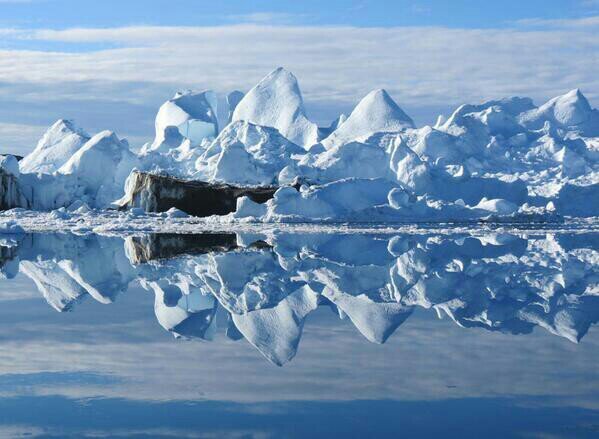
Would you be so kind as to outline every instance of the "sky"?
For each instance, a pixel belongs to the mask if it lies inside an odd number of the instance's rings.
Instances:
[[[273,1],[109,0],[0,0],[0,152],[25,154],[32,150],[46,128],[59,118],[70,118],[91,134],[109,128],[136,147],[153,138],[153,120],[159,105],[180,89],[212,89],[222,95],[234,89],[248,90],[270,71],[281,65],[297,75],[310,117],[322,125],[353,109],[358,100],[374,88],[385,88],[418,125],[433,123],[438,113],[448,114],[459,105],[514,95],[531,96],[537,103],[579,87],[595,108],[599,103],[599,0],[523,0],[483,1],[479,0],[313,1]]]

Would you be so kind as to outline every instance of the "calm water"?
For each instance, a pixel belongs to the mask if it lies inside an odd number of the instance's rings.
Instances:
[[[0,352],[0,436],[218,437],[599,437],[599,242],[599,234],[539,234],[411,235],[276,234],[160,235],[126,238],[54,234],[5,237],[0,241]]]

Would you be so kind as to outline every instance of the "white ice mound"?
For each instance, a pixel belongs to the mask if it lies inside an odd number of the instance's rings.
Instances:
[[[521,119],[523,124],[532,129],[539,129],[543,127],[544,123],[548,121],[560,127],[565,127],[571,129],[577,128],[584,131],[585,135],[594,136],[599,135],[599,112],[592,109],[588,101],[579,89],[575,89],[563,95],[553,98],[538,108],[523,114]]]
[[[218,133],[217,106],[216,95],[211,91],[205,91],[198,93],[188,92],[178,92],[174,97],[163,104],[158,111],[155,122],[156,136],[150,150],[172,149],[172,138],[174,134],[171,127],[176,127],[182,137],[189,139],[192,145],[199,145],[205,138],[216,137]]]
[[[282,68],[277,68],[263,79],[243,97],[236,107],[232,117],[232,121],[246,121],[258,125],[276,128],[282,135],[291,141],[306,148],[318,142],[318,127],[308,119],[305,112],[303,100],[297,80],[293,74]]]
[[[236,121],[227,126],[196,162],[196,168],[198,172],[195,177],[200,180],[243,185],[274,185],[279,183],[278,178],[279,173],[287,166],[293,166],[294,161],[292,157],[302,155],[306,153],[304,149],[283,137],[276,129],[255,125],[246,121]]]
[[[90,139],[89,135],[79,128],[71,121],[61,119],[54,123],[43,136],[33,151],[22,159],[19,165],[22,173],[44,173],[49,174],[57,170],[65,163]]]
[[[378,132],[396,132],[404,130],[407,128],[414,128],[414,122],[393,100],[385,90],[379,89],[371,92],[361,100],[346,120],[342,122],[336,130],[322,142],[326,148],[360,139]]]
[[[93,137],[59,169],[58,173],[69,177],[69,185],[75,185],[73,196],[77,199],[88,200],[96,206],[105,206],[122,195],[125,180],[131,171],[138,163],[137,156],[130,151],[129,146],[126,140],[120,140],[113,132],[103,131]]]

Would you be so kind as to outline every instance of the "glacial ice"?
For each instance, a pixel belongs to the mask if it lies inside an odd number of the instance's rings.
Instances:
[[[198,145],[206,138],[216,137],[218,131],[217,108],[217,101],[215,93],[211,91],[197,93],[189,92],[178,92],[174,97],[163,104],[159,110],[155,121],[156,137],[153,144],[147,149],[151,151],[171,148],[168,130],[171,127],[175,127],[183,138],[189,139],[193,146]]]
[[[375,90],[362,99],[348,117],[342,115],[327,128],[320,128],[308,119],[297,78],[283,68],[277,68],[246,94],[236,91],[227,95],[230,121],[221,131],[217,119],[216,95],[212,91],[179,93],[161,106],[156,117],[156,136],[137,153],[115,134],[105,131],[91,138],[71,121],[57,121],[43,137],[36,148],[18,164],[6,155],[1,166],[0,200],[4,209],[19,207],[36,210],[68,209],[55,215],[67,215],[79,209],[104,209],[117,204],[153,211],[160,205],[164,211],[181,205],[147,201],[168,193],[169,200],[186,198],[186,186],[176,184],[177,180],[248,187],[271,187],[278,190],[269,201],[237,196],[237,210],[222,221],[292,222],[307,221],[359,222],[511,220],[524,221],[528,218],[599,217],[599,112],[591,106],[580,90],[573,90],[538,107],[529,98],[515,97],[459,106],[448,118],[440,117],[434,126],[417,127],[385,90]],[[139,192],[140,172],[177,179],[167,188],[146,194],[144,199],[128,203],[127,195]]]

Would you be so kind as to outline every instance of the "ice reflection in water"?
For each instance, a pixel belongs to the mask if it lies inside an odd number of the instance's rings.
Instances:
[[[537,327],[576,343],[584,337],[590,326],[599,320],[599,234],[521,235],[516,234],[446,235],[289,234],[279,233],[267,236],[256,234],[152,235],[126,238],[59,234],[5,238],[0,249],[2,272],[9,280],[19,272],[32,279],[47,302],[58,311],[76,310],[77,302],[88,296],[104,304],[112,303],[136,281],[155,296],[154,311],[160,325],[177,337],[212,341],[218,329],[216,316],[219,309],[227,315],[223,331],[232,340],[244,338],[274,364],[283,365],[296,356],[306,318],[319,307],[328,307],[342,319],[349,319],[364,337],[374,343],[383,343],[419,308],[435,311],[439,317],[446,315],[459,326],[515,334],[529,334]]]

